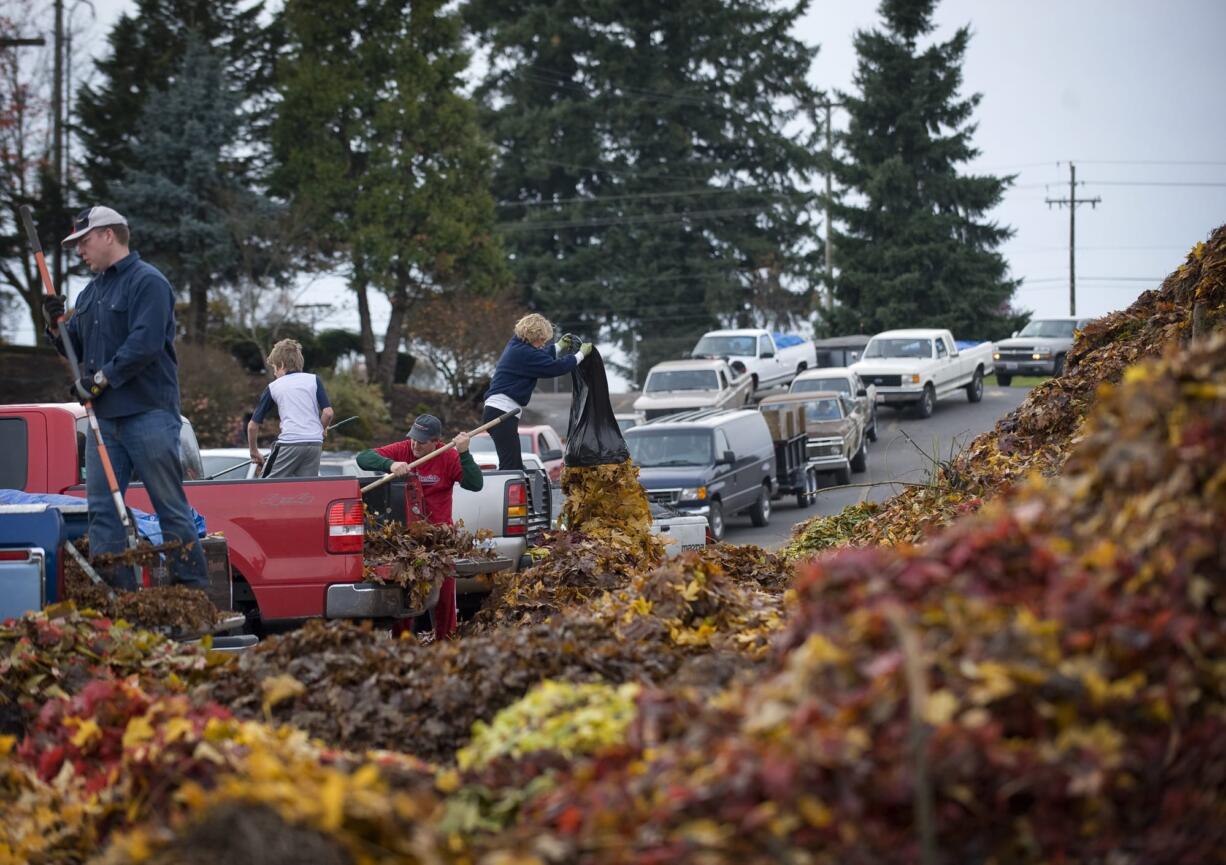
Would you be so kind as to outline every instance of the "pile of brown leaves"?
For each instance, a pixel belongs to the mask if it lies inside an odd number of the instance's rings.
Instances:
[[[417,610],[424,609],[444,578],[455,575],[456,559],[486,560],[494,557],[493,553],[478,544],[491,533],[483,530],[474,535],[465,531],[462,525],[433,524],[422,520],[407,525],[398,522],[368,523],[364,545],[364,579],[371,582],[397,584],[405,588],[407,608]]]
[[[857,525],[847,541],[859,547],[917,541],[1033,473],[1051,476],[1060,472],[1103,385],[1119,382],[1126,369],[1144,359],[1158,357],[1168,345],[1185,345],[1191,337],[1197,308],[1205,331],[1226,327],[1226,229],[1223,225],[1191,250],[1184,264],[1166,278],[1159,289],[1143,293],[1128,309],[1114,312],[1089,324],[1077,337],[1063,375],[1035,386],[1023,404],[998,422],[993,430],[977,437],[963,453],[934,467],[930,484],[905,490],[882,504],[879,514]],[[818,517],[801,525],[790,549],[794,556],[806,551],[808,534],[828,534],[827,517]]]
[[[516,824],[476,842],[475,858],[548,850],[544,861],[600,863],[807,861],[819,850],[833,862],[914,862],[939,855],[949,861],[1216,862],[1226,838],[1226,549],[1226,333],[1125,371],[1120,384],[1105,388],[1065,463],[1062,478],[1029,480],[918,546],[844,548],[805,563],[794,587],[797,599],[768,669],[706,705],[646,692],[624,746],[571,762],[546,789],[519,805]]]
[[[538,545],[530,550],[534,563],[532,567],[519,572],[497,575],[493,592],[467,627],[469,633],[500,627],[543,622],[564,608],[585,606],[605,592],[626,586],[632,574],[642,570],[643,563],[628,546],[615,545],[578,531],[546,532]]]
[[[64,556],[64,582],[65,598],[83,609],[91,609],[110,619],[122,619],[143,628],[156,630],[174,636],[194,636],[209,633],[222,615],[202,590],[180,586],[153,586],[133,592],[121,591],[110,592],[92,581],[72,556]],[[155,546],[142,542],[135,551],[100,555],[89,560],[97,570],[116,564],[137,567],[155,567],[161,564],[163,555],[178,555],[181,548],[179,543]],[[73,544],[84,554],[88,556],[88,541],[84,537]]]
[[[561,524],[569,529],[579,531],[631,553],[646,563],[658,562],[662,556],[662,543],[651,534],[651,514],[646,494],[638,479],[638,468],[628,459],[625,463],[582,467],[567,467],[563,469],[561,485],[566,498],[561,515]]]

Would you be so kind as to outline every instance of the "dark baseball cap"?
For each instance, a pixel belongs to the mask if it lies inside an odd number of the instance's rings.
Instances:
[[[112,208],[101,206],[95,206],[81,211],[74,217],[73,232],[60,243],[67,244],[77,240],[93,229],[105,226],[126,225],[128,224],[125,218]]]
[[[438,418],[429,414],[422,414],[416,418],[408,434],[409,439],[423,443],[442,438],[442,425]]]

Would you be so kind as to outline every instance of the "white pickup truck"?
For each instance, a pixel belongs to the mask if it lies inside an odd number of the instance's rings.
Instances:
[[[816,350],[814,342],[792,334],[774,333],[764,328],[715,330],[704,334],[690,353],[691,358],[722,358],[732,365],[741,364],[751,376],[755,390],[772,386],[789,384],[799,372],[816,367]]]
[[[736,371],[723,359],[695,359],[690,360],[664,361],[652,367],[647,376],[642,394],[632,404],[639,423],[674,414],[705,408],[741,408],[752,401],[753,385],[748,373]]]
[[[984,377],[994,371],[993,344],[986,342],[977,344],[957,343],[949,331],[941,329],[904,329],[878,333],[868,342],[861,359],[850,366],[866,384],[876,385],[878,402],[891,407],[914,406],[920,418],[930,417],[938,399],[962,390],[973,404],[982,399]]]

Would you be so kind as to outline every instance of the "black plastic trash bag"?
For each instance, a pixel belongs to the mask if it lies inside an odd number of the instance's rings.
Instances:
[[[622,463],[629,459],[629,452],[614,415],[609,395],[607,378],[602,358],[594,346],[592,351],[572,372],[572,400],[564,462],[567,467],[583,467]]]

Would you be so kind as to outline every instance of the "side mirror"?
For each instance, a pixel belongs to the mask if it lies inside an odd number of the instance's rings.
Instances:
[[[770,359],[775,357],[775,352],[771,351],[768,351],[761,353],[760,358],[763,359]]]
[[[867,391],[864,387],[856,391],[856,395],[859,397],[867,397]]]
[[[1013,331],[1011,334],[1011,338],[1016,338],[1018,335],[1018,331]]]
[[[736,461],[735,453],[730,450],[725,450],[716,462],[719,464],[725,464],[734,465]]]
[[[540,459],[544,462],[548,462],[558,460],[563,458],[563,451],[558,449],[551,449],[545,451],[540,454]]]

